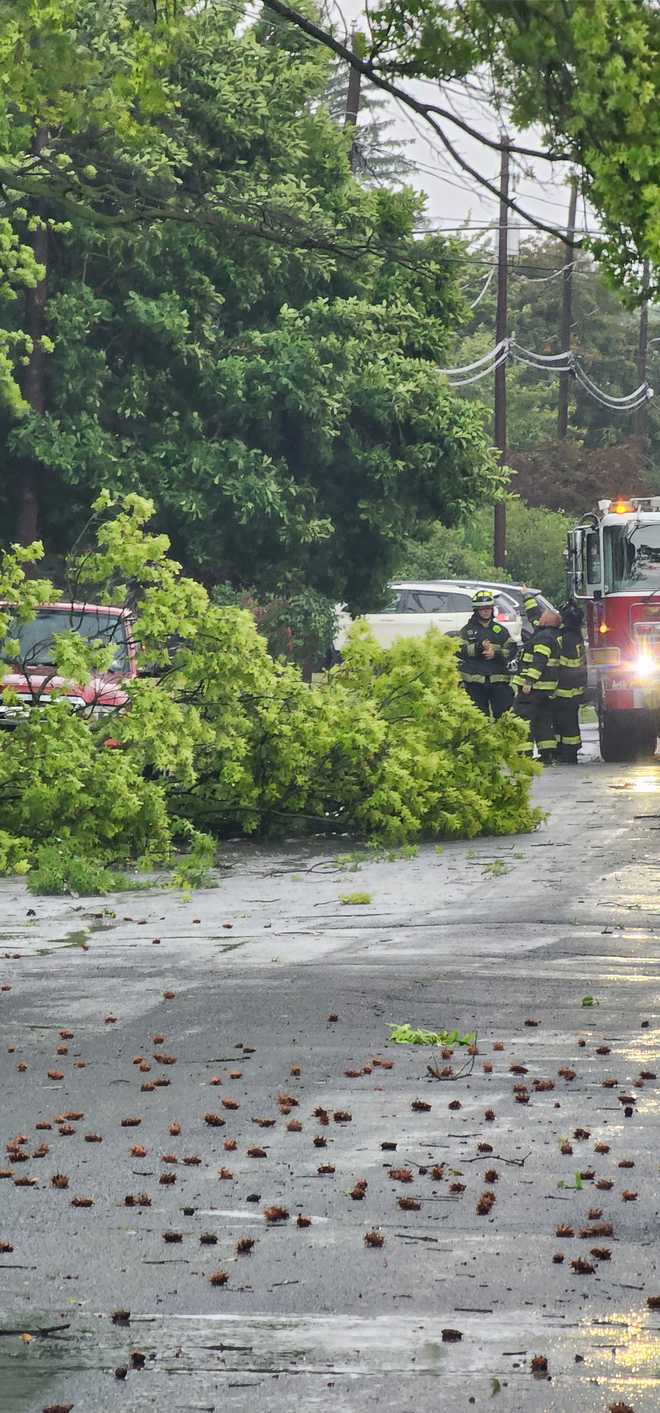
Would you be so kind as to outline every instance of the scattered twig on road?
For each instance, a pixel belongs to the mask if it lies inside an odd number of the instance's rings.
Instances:
[[[6,1337],[11,1336],[19,1336],[28,1332],[32,1338],[45,1337],[70,1329],[70,1324],[68,1323],[47,1327],[43,1327],[31,1330],[26,1330],[24,1326],[19,1326],[18,1328],[0,1329],[0,1336]]]
[[[144,1259],[142,1264],[155,1265],[182,1264],[190,1264],[189,1260],[182,1258],[176,1259]]]
[[[473,1313],[486,1314],[484,1313],[493,1314],[493,1308],[467,1307],[454,1307],[455,1313]]]
[[[522,1158],[507,1158],[501,1155],[495,1153],[481,1154],[471,1158],[460,1158],[462,1164],[472,1163],[478,1161],[491,1162],[496,1160],[509,1165],[523,1167],[527,1159],[531,1154],[531,1150]]]
[[[399,1238],[408,1241],[438,1244],[439,1238],[434,1236],[418,1235],[406,1232],[397,1233]]]
[[[450,1082],[457,1080],[465,1080],[467,1074],[471,1074],[475,1064],[476,1056],[472,1056],[453,1074],[443,1074],[438,1065],[437,1059],[431,1064],[427,1064],[427,1074],[430,1074],[434,1080],[442,1080]],[[446,1064],[444,1068],[448,1068]]]
[[[481,1139],[483,1135],[481,1131],[476,1133],[466,1133],[462,1134],[454,1133],[448,1133],[447,1137],[450,1138],[463,1140],[468,1139],[475,1139],[473,1138]],[[447,1145],[428,1145],[431,1146],[437,1146],[441,1147]]]

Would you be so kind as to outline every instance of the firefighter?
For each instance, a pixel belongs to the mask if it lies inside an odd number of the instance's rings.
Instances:
[[[558,758],[561,763],[577,764],[578,751],[582,745],[579,722],[579,710],[584,698],[587,681],[586,655],[582,633],[584,614],[576,600],[570,600],[561,607],[561,625],[558,636],[559,656],[558,686],[553,703],[554,728],[557,736]]]
[[[527,634],[522,643],[513,684],[518,688],[513,710],[517,716],[528,723],[528,739],[523,749],[531,755],[535,744],[543,764],[553,764],[556,758],[556,740],[553,719],[553,698],[558,686],[559,653],[558,642],[558,630],[561,624],[560,614],[554,609],[543,609],[534,595],[528,595],[524,600],[524,609],[532,625],[532,632]]]
[[[478,589],[472,594],[473,614],[460,632],[459,669],[463,683],[473,703],[487,716],[491,714],[496,720],[513,705],[513,694],[509,669],[517,650],[515,642],[505,627],[494,619],[495,597],[490,589]]]

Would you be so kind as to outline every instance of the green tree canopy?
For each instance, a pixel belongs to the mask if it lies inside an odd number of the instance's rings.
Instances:
[[[338,129],[320,100],[327,83],[329,58],[295,33],[241,22],[233,11],[204,8],[189,15],[162,76],[165,92],[178,94],[175,124],[187,190],[214,191],[241,219],[222,228],[179,221],[106,224],[72,212],[68,231],[53,235],[50,252],[48,320],[55,351],[50,358],[48,410],[4,427],[15,486],[27,456],[38,463],[44,532],[50,552],[65,547],[100,486],[151,493],[180,558],[210,581],[294,591],[303,583],[359,607],[377,594],[392,568],[398,545],[418,517],[452,519],[482,495],[490,497],[501,480],[477,411],[448,392],[437,370],[462,305],[456,282],[456,252],[438,237],[414,240],[420,202],[413,192],[366,191],[351,176],[347,160],[349,137]],[[296,210],[317,228],[344,232],[346,251],[297,244]],[[122,170],[139,184],[140,156],[124,155]],[[80,154],[95,137],[79,129],[71,143]],[[263,236],[268,212],[277,210],[272,243]],[[244,225],[250,210],[257,213],[249,236]]]

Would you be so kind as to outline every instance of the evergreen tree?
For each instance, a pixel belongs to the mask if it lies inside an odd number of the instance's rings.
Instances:
[[[361,86],[358,120],[353,137],[353,170],[356,177],[367,186],[378,185],[397,186],[414,177],[417,169],[414,160],[406,155],[406,150],[414,146],[414,139],[395,138],[392,133],[396,120],[387,114],[391,112],[391,105],[376,88],[366,82]],[[334,121],[340,126],[344,126],[348,99],[348,68],[341,60],[333,63],[322,99]]]

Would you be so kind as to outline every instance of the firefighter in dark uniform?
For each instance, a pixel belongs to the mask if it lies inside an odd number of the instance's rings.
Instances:
[[[553,609],[544,610],[532,594],[524,599],[524,609],[533,629],[523,638],[516,673],[513,679],[517,694],[513,710],[517,716],[528,723],[528,739],[523,749],[531,755],[535,744],[543,764],[553,764],[556,758],[556,739],[553,718],[553,698],[558,686],[559,657],[558,632],[561,622],[560,615]]]
[[[584,699],[587,682],[586,656],[582,632],[584,617],[581,607],[574,600],[570,600],[560,608],[561,625],[558,635],[559,659],[558,685],[553,704],[554,727],[557,739],[558,760],[563,763],[577,764],[578,752],[582,743],[579,722],[579,708]]]
[[[495,597],[490,589],[477,589],[472,596],[474,611],[460,633],[459,668],[463,683],[473,703],[486,715],[491,715],[496,720],[513,705],[513,693],[511,685],[510,666],[517,653],[516,644],[506,628],[494,619]]]

